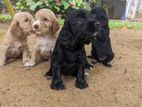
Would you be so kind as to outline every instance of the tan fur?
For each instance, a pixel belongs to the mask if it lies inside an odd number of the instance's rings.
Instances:
[[[18,12],[20,13],[16,13],[5,35],[4,34],[4,39],[1,45],[0,50],[0,66],[2,66],[6,64],[7,60],[7,59],[12,58],[16,58],[21,56],[21,54],[23,58],[22,59],[23,63],[27,63],[26,62],[28,58],[28,53],[27,38],[28,34],[32,31],[32,25],[33,19],[32,15],[28,14],[30,13],[24,12]]]
[[[37,20],[33,23],[33,29],[36,33],[36,43],[32,52],[31,56],[31,60],[24,65],[27,66],[34,66],[36,63],[37,58],[39,58],[39,57],[43,59],[46,59],[47,60],[51,58],[52,53],[56,40],[57,36],[57,32],[59,29],[59,23],[58,25],[57,19],[55,15],[51,10],[47,9],[43,9],[39,10],[35,15],[35,19]],[[34,27],[37,26],[38,26],[38,28]]]

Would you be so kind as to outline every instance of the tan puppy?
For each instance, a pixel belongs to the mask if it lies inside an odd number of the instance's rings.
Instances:
[[[59,28],[59,23],[58,25],[57,19],[55,15],[51,10],[47,9],[43,9],[39,10],[35,15],[35,19],[37,20],[33,23],[33,28],[36,33],[36,43],[34,48],[32,52],[31,59],[30,61],[25,64],[25,66],[34,66],[36,63],[37,58],[38,58],[42,59],[41,58],[45,60],[49,60],[47,59],[51,58],[52,52],[53,51],[57,36],[57,32]]]
[[[2,66],[6,64],[7,59],[12,58],[16,58],[21,56],[21,54],[23,58],[22,60],[24,64],[28,59],[28,50],[27,41],[27,37],[30,31],[31,33],[32,29],[32,25],[33,19],[32,15],[27,12],[18,12],[20,13],[16,13],[9,28],[8,29],[8,30],[4,36],[4,39],[1,45],[0,50],[0,66]]]

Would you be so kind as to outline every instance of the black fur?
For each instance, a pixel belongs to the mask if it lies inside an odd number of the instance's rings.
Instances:
[[[84,72],[85,69],[89,67],[90,67],[90,65],[87,61],[86,55],[84,47],[85,44],[89,44],[94,38],[95,35],[94,34],[99,31],[100,27],[98,21],[95,20],[95,18],[93,18],[90,12],[86,10],[80,9],[78,10],[74,10],[70,12],[67,16],[63,27],[56,42],[55,49],[54,47],[53,55],[51,61],[50,69],[49,70],[45,75],[47,78],[52,76],[52,81],[50,87],[53,89],[58,90],[63,89],[65,88],[61,77],[63,75],[72,75],[77,77],[75,85],[78,88],[82,89],[88,87],[88,85],[85,79]]]
[[[93,40],[92,45],[91,57],[97,61],[103,64],[108,67],[111,67],[112,65],[108,63],[114,58],[114,54],[112,50],[110,37],[109,36],[110,31],[108,23],[108,19],[105,9],[104,9],[101,7],[96,7],[91,10],[92,15],[96,16],[98,21],[100,22],[101,26],[101,31],[100,36],[97,36],[97,38]],[[96,63],[95,61],[94,63]]]

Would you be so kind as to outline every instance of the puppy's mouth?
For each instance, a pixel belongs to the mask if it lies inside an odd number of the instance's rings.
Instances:
[[[92,35],[95,37],[100,33],[98,32],[96,32]]]
[[[36,34],[42,34],[42,33],[39,29],[35,29],[37,30],[34,30]]]

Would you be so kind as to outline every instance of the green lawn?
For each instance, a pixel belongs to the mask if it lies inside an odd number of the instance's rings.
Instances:
[[[109,23],[110,29],[121,29],[126,28],[124,29],[129,29],[142,30],[142,23],[138,22],[130,22],[122,21],[110,20]]]
[[[126,28],[124,29],[129,29],[142,30],[142,23],[138,22],[133,22],[119,21],[113,20],[109,20],[109,25],[110,29],[121,29]],[[64,19],[60,19],[58,20],[61,25],[63,25],[64,21]]]

